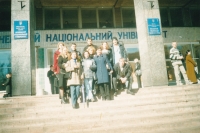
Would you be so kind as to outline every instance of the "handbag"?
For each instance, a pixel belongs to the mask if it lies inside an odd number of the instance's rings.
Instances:
[[[73,72],[66,72],[66,70],[64,69],[60,69],[60,73],[63,74],[63,78],[70,79],[71,79],[72,73]]]
[[[142,74],[141,70],[136,70],[135,73],[136,76],[141,76]]]

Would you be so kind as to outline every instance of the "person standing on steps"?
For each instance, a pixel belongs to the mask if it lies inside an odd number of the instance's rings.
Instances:
[[[71,98],[72,106],[74,109],[79,108],[79,105],[77,101],[79,96],[80,90],[81,84],[82,86],[81,79],[82,69],[81,62],[80,58],[76,58],[78,57],[76,52],[74,51],[75,52],[71,52],[71,60],[67,61],[66,65],[65,63],[65,68],[66,72],[71,72],[71,77],[67,82],[67,86],[71,87],[70,88]]]
[[[177,48],[177,42],[173,41],[175,42],[172,42],[172,48],[170,50],[170,57],[172,64],[173,68],[174,66],[174,71],[176,80],[176,84],[178,85],[182,85],[180,71],[182,74],[186,84],[189,84],[189,81],[184,67],[182,61],[184,59],[183,55],[181,55],[179,50]]]
[[[141,64],[140,64],[138,59],[136,58],[134,59],[135,67],[135,74],[137,78],[137,80],[138,88],[142,88],[141,79],[142,72],[141,71]]]
[[[196,62],[192,59],[191,52],[192,51],[188,50],[186,52],[186,71],[188,78],[192,83],[193,84],[197,84],[198,83],[197,80],[194,68],[197,66]]]
[[[53,65],[50,65],[50,69],[47,73],[47,78],[48,76],[51,87],[51,93],[54,94],[55,94],[54,87],[54,83],[55,75],[53,71]]]
[[[12,97],[12,87],[11,78],[11,74],[9,73],[7,74],[6,75],[6,80],[2,85],[6,87],[6,94],[3,95],[3,98],[10,97]]]
[[[53,64],[53,69],[54,73],[58,79],[59,69],[58,62],[58,58],[60,54],[61,53],[64,46],[64,43],[62,42],[58,42],[57,47],[57,49],[54,53]],[[59,97],[61,99],[59,88],[57,86],[55,87],[56,89],[56,93],[57,95],[59,93]]]
[[[67,98],[67,94],[65,94],[67,87],[67,80],[64,76],[65,72],[66,74],[65,67],[64,65],[68,62],[66,61],[70,60],[70,53],[69,55],[68,50],[66,46],[65,45],[62,49],[62,51],[59,56],[58,59],[58,64],[59,70],[57,75],[58,79],[58,83],[60,94],[61,100],[61,104],[65,104],[67,103],[65,99]]]
[[[97,67],[96,76],[97,74],[97,83],[100,90],[100,91],[102,98],[103,102],[105,100],[110,100],[110,96],[109,81],[110,83],[109,78],[109,72],[107,71],[106,64],[110,67],[110,73],[114,72],[113,71],[113,69],[111,65],[111,64],[105,55],[102,54],[102,52],[101,48],[98,48],[97,50],[97,54],[98,55],[94,56],[94,60]]]

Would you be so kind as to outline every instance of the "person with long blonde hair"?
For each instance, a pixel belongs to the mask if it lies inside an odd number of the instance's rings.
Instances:
[[[64,97],[64,92],[66,92],[67,86],[66,87],[67,79],[65,78],[64,77],[65,72],[66,74],[65,69],[65,64],[66,64],[69,59],[70,61],[70,56],[68,52],[68,50],[66,46],[65,45],[62,49],[62,50],[59,56],[58,57],[58,63],[59,71],[58,71],[59,73],[57,74],[58,82],[59,92],[61,100],[61,104],[66,104],[65,95]]]

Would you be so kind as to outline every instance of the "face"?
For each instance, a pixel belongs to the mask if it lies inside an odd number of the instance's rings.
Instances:
[[[188,52],[188,55],[192,54],[190,53],[192,52]]]
[[[71,59],[76,59],[76,53],[72,53],[71,57],[73,58]]]
[[[176,42],[172,42],[172,45],[175,49],[177,47],[177,43]]]
[[[102,51],[103,50],[99,49],[97,51],[97,55],[101,55]]]
[[[51,69],[52,70],[53,70],[53,66],[49,68]]]
[[[89,54],[90,53],[86,52],[85,51],[84,56],[86,59],[89,58]]]
[[[123,67],[125,63],[126,62],[122,59],[120,59],[119,64],[122,68]]]
[[[134,59],[134,62],[137,63],[138,61],[138,59]]]
[[[87,40],[88,45],[92,45],[92,40],[90,39]]]
[[[60,49],[64,48],[63,47],[63,44],[61,42],[58,47]]]
[[[93,49],[90,49],[88,50],[89,54],[93,54],[93,52],[94,54]]]
[[[76,45],[72,45],[71,48],[72,50],[76,50]]]
[[[107,43],[105,41],[102,45],[103,49],[106,49],[107,47]]]
[[[113,42],[114,45],[117,45],[118,44],[117,40],[114,39]]]

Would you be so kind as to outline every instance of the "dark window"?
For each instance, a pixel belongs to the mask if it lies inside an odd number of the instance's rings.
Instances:
[[[66,29],[74,29],[78,28],[78,9],[63,9],[63,28]]]
[[[10,31],[11,29],[11,2],[10,0],[6,1],[8,0],[4,1],[0,1],[0,31]]]
[[[183,19],[182,8],[170,8],[171,22],[173,27],[183,27],[184,26]]]
[[[161,23],[162,27],[169,27],[169,23],[168,10],[167,8],[160,8],[160,9]]]
[[[42,30],[43,28],[43,9],[41,8],[35,8],[36,18],[35,22],[36,20],[36,29],[38,30]]]
[[[196,8],[190,8],[190,12],[192,21],[192,26],[195,27],[200,27],[200,9]]]
[[[100,28],[113,28],[113,13],[112,9],[105,9],[101,8],[103,9],[99,9],[98,14],[99,12],[99,22]]]
[[[97,28],[97,24],[96,13],[96,9],[82,9],[82,28]]]
[[[122,10],[123,23],[123,27],[126,28],[132,27],[136,27],[136,23],[135,14],[134,8],[127,9],[125,8],[123,9]]]
[[[45,29],[60,29],[61,28],[60,19],[60,9],[45,9]]]

